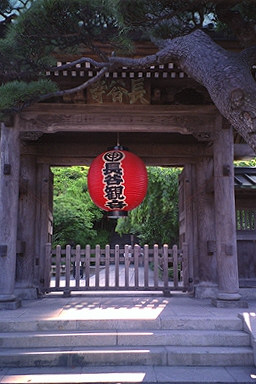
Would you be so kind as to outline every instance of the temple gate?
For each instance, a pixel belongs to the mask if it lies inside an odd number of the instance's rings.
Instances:
[[[45,244],[51,242],[52,230],[52,189],[53,183],[50,166],[89,165],[94,157],[116,142],[116,135],[119,134],[121,143],[143,159],[146,165],[155,165],[184,168],[180,178],[180,242],[188,245],[189,270],[187,276],[186,287],[198,297],[211,297],[223,300],[240,300],[237,258],[233,160],[254,157],[253,152],[232,129],[211,103],[206,90],[179,70],[173,63],[136,72],[121,68],[119,72],[107,73],[103,79],[85,92],[29,107],[7,124],[1,126],[0,234],[0,303],[5,307],[15,302],[16,297],[35,298],[44,284],[45,268]],[[83,67],[78,66],[73,70],[48,73],[61,87],[70,83],[74,86],[93,76],[96,70],[87,63]]]

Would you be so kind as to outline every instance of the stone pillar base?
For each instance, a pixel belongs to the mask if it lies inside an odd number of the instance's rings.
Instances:
[[[213,306],[220,308],[248,308],[248,304],[246,301],[236,300],[226,300],[212,299],[211,303],[212,303]]]
[[[17,297],[13,294],[0,294],[0,302],[5,302],[14,301],[16,298]]]
[[[203,282],[196,285],[195,284],[194,291],[194,297],[198,299],[213,299],[217,297],[218,289],[218,285],[210,282]]]
[[[241,295],[238,293],[232,293],[218,292],[217,297],[218,301],[219,300],[236,301],[241,299]]]
[[[17,287],[16,289],[15,287],[14,293],[18,299],[19,298],[25,300],[30,300],[37,299],[38,297],[37,288],[33,287],[28,288]]]
[[[0,301],[0,310],[2,309],[13,310],[18,308],[21,307],[21,301],[22,300],[14,298],[16,299],[8,301]]]

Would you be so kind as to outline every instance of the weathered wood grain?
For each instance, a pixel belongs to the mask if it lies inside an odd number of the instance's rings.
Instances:
[[[17,239],[24,244],[23,252],[17,254],[16,279],[15,288],[21,291],[35,287],[34,275],[35,259],[34,261],[35,249],[35,231],[36,209],[36,156],[25,155],[20,157],[20,179],[18,220]]]
[[[1,124],[0,157],[0,244],[1,248],[0,263],[0,301],[15,300],[14,292],[16,261],[16,250],[17,231],[18,209],[19,180],[20,160],[20,154],[19,131],[18,127],[7,128],[4,124]]]
[[[215,210],[216,251],[217,264],[218,268],[218,282],[219,290],[218,299],[225,299],[236,300],[240,298],[239,291],[238,270],[237,255],[235,209],[234,186],[233,149],[233,133],[231,128],[222,129],[222,117],[216,121],[216,134],[214,142],[214,188]]]

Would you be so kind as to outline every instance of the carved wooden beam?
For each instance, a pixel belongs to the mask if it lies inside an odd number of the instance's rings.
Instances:
[[[174,132],[183,134],[198,133],[202,132],[205,139],[207,132],[211,132],[214,128],[214,122],[218,112],[214,106],[205,106],[147,105],[143,106],[137,105],[125,105],[118,106],[102,105],[98,106],[61,104],[45,104],[43,103],[33,107],[20,114],[19,121],[19,126],[21,131],[37,131],[45,133],[53,133],[61,131],[78,132]]]

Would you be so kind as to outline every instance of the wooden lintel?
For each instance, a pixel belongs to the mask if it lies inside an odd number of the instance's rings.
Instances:
[[[139,145],[129,149],[140,156],[146,165],[165,166],[180,166],[197,162],[200,158],[213,156],[211,148],[203,148],[203,145],[195,146],[194,148],[187,145],[169,145],[165,147],[164,145],[152,146],[151,148],[141,147]],[[105,147],[93,146],[89,146],[85,148],[83,145],[77,145],[74,150],[74,146],[48,145],[48,147],[44,146],[26,146],[22,148],[22,154],[37,155],[37,163],[45,163],[55,166],[90,165],[97,155],[105,150]],[[244,144],[235,144],[235,159],[249,158],[249,154],[253,155],[253,153],[248,145]]]
[[[59,158],[55,157],[38,157],[36,161],[40,164],[48,164],[51,166],[90,166],[94,158],[82,157],[63,157]],[[186,164],[191,164],[196,162],[196,159],[191,157],[186,158],[158,157],[160,158],[146,157],[142,156],[141,158],[146,166],[150,166],[173,167],[182,167]]]
[[[214,128],[215,117],[218,112],[214,106],[192,106],[170,105],[147,105],[143,106],[133,105],[102,105],[98,106],[75,104],[38,104],[21,113],[19,117],[19,124],[20,130],[24,132],[35,131],[46,133],[53,133],[61,131],[72,132],[155,132],[174,132],[184,134],[188,134],[195,130],[200,131],[207,131],[211,132]]]
[[[22,146],[21,151],[23,155],[35,155],[41,157],[61,158],[70,157],[77,157],[94,158],[98,155],[106,150],[106,143],[101,142],[97,143],[88,143],[82,142],[80,143],[47,143],[35,145],[26,145]],[[129,144],[129,149],[141,157],[159,158],[163,157],[174,158],[197,158],[207,156],[211,156],[211,149],[206,147],[204,144],[191,145],[187,144],[173,144],[165,143],[167,144],[150,143],[152,144],[138,142]]]
[[[145,142],[141,136],[127,135],[125,144],[129,147],[130,151],[140,156],[147,165],[172,166],[181,166],[188,163],[195,163],[199,158],[208,157],[212,155],[212,150],[206,144],[193,142],[195,144],[185,143],[173,143],[172,139],[173,135],[164,136],[166,141],[163,140],[161,135],[154,135],[154,138],[146,136]],[[21,153],[24,155],[33,155],[37,157],[37,162],[42,163],[46,163],[52,165],[89,165],[95,157],[106,150],[108,145],[109,141],[105,135],[96,137],[91,135],[87,135],[79,140],[66,142],[46,140],[48,141],[21,145]]]

